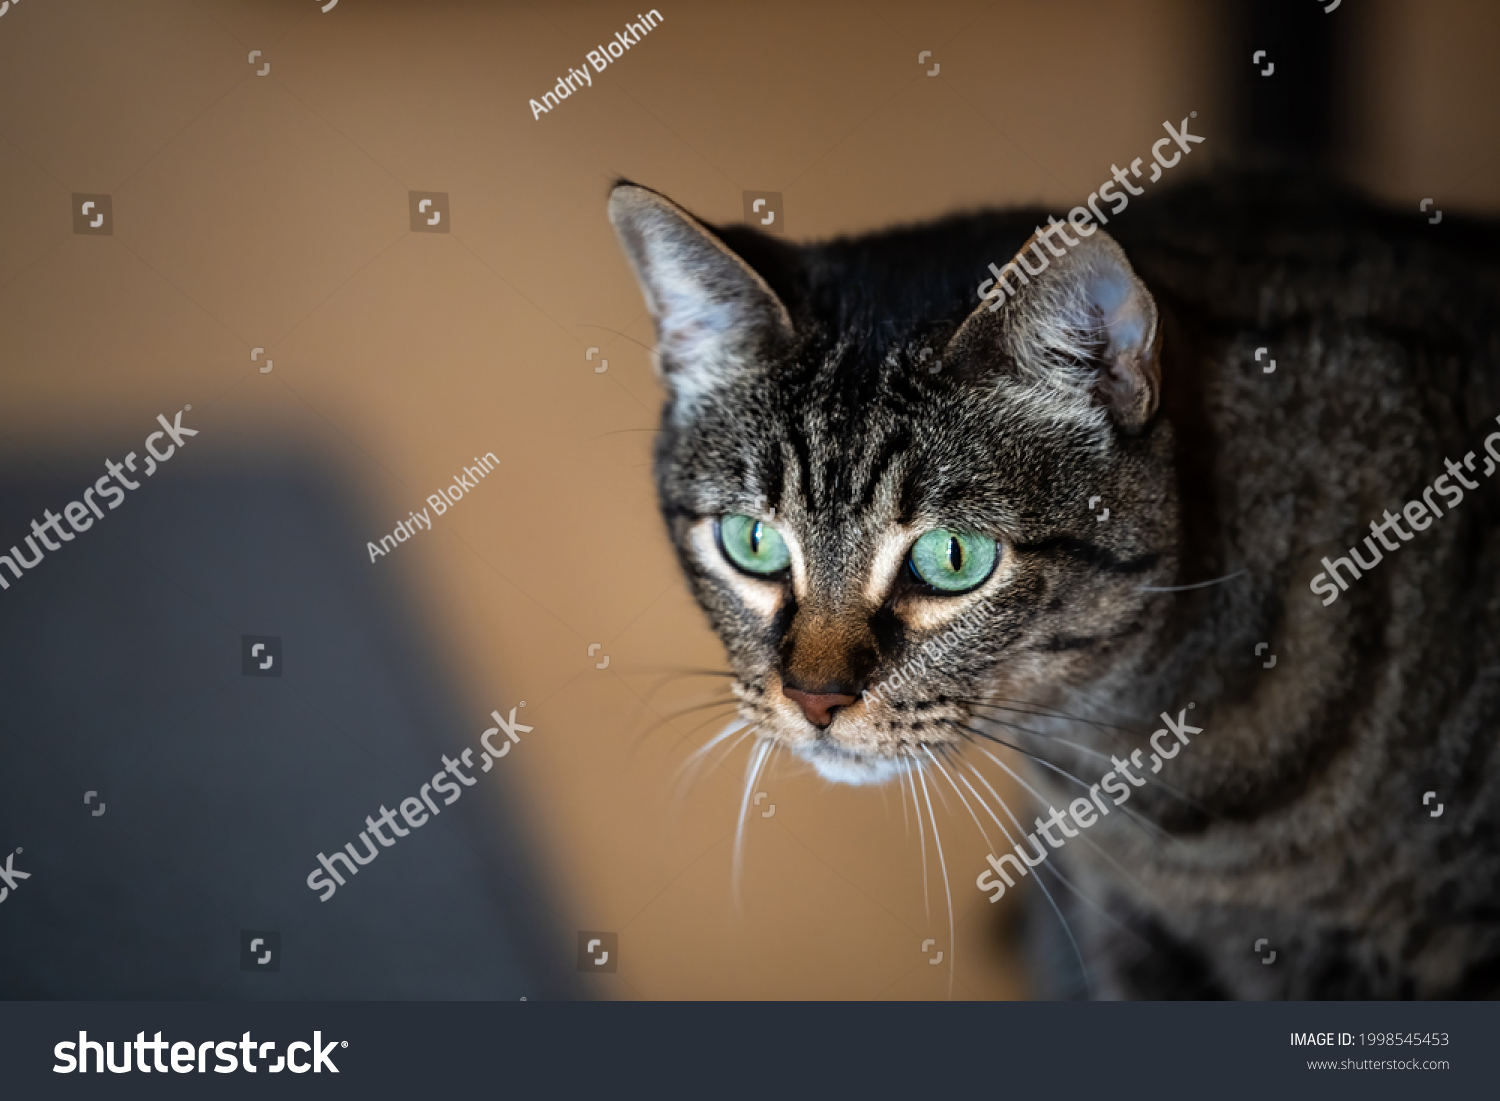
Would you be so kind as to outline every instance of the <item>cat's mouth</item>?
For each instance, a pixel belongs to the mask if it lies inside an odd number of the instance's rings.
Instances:
[[[799,743],[793,747],[797,755],[813,767],[822,778],[831,782],[855,785],[880,784],[895,778],[903,771],[905,764],[900,760],[850,749],[827,737],[821,737],[814,741]]]
[[[925,744],[941,745],[949,739],[914,737],[916,724],[908,722],[902,739],[885,723],[873,716],[865,699],[814,714],[826,721],[814,722],[782,689],[780,676],[773,672],[757,683],[736,679],[732,689],[741,702],[740,719],[758,733],[762,740],[788,748],[829,782],[856,785],[881,784],[897,778],[912,766],[913,756]],[[927,711],[929,733],[940,731],[942,724],[936,711]]]

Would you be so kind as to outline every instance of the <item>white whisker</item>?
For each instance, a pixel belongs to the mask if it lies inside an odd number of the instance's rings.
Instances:
[[[1046,734],[1012,723],[1000,722],[999,724],[1043,740],[1072,748],[1084,754],[1114,764],[1114,759],[1112,755],[1065,739]],[[1151,781],[1180,800],[1198,809],[1202,809],[1182,791],[1158,777]],[[1039,756],[1022,750],[1027,756],[1075,781],[1082,786],[1083,781],[1051,764]],[[1131,817],[1135,812],[1122,808],[1122,812]],[[1155,828],[1155,824],[1145,819],[1140,819]],[[983,719],[982,721],[997,722],[997,720]]]
[[[1061,924],[1078,961],[1087,992],[1092,998],[1092,984],[1087,966],[1080,948],[1067,920],[1046,884],[1042,879],[1039,867],[1035,880],[1038,886],[1042,891]],[[969,764],[969,769],[995,798],[1022,836],[1026,836],[1026,832],[1001,796],[991,787],[986,779],[973,765]],[[1032,790],[1019,777],[1000,761],[996,760],[1006,772],[1029,790]],[[1010,833],[995,819],[1010,842]],[[1050,868],[1053,874],[1066,881],[1055,868]],[[1041,848],[1041,842],[1037,840],[1038,852]],[[1013,846],[1020,843],[1012,842]],[[1069,884],[1070,888],[1077,890]]]
[[[1062,776],[1076,784],[1087,792],[1089,785],[1081,778],[1042,757],[1038,754],[1023,749],[1017,746],[1002,742],[1003,744],[1039,765]],[[1009,726],[1021,732],[1039,737],[1047,737],[1021,727],[991,719],[984,720],[985,721],[1004,726]],[[999,763],[997,759],[981,746],[979,750]]]
[[[993,812],[988,805],[963,775],[959,773],[959,778],[974,795],[978,802],[999,828],[1009,844],[1014,846],[1015,842],[1009,831]],[[1002,798],[985,782],[986,789],[990,791],[1002,808],[1017,826],[1020,830],[1019,824]],[[967,765],[984,784],[984,779],[971,764]]]
[[[732,887],[736,907],[740,906],[740,884],[742,865],[744,825],[753,790],[760,771],[770,753],[774,743],[767,741],[760,741],[754,748],[747,763],[745,783],[735,836],[732,866]]]
[[[988,837],[987,832],[969,804],[940,761],[932,752],[930,747],[924,745],[924,749],[939,771],[948,781],[959,797],[965,808],[970,814],[985,841],[987,848],[994,849]]]
[[[729,734],[738,734],[725,750],[726,759],[745,738],[756,732],[759,728],[746,722],[737,727],[732,726],[714,738],[712,742],[696,751],[693,756],[701,758],[695,762],[691,758],[674,770],[674,801],[679,806],[701,771],[704,760],[700,757]]]
[[[921,806],[917,797],[915,780],[912,776],[912,768],[916,762],[910,760],[904,774],[906,779],[911,785],[913,801],[919,828],[919,841],[921,854],[924,908],[925,919],[930,922],[930,911],[927,866],[925,852],[925,827],[921,812]]]
[[[674,778],[699,761],[717,745],[727,738],[734,734],[745,730],[751,725],[748,720],[732,719],[726,728],[688,756],[674,773]]]
[[[1051,803],[1032,787],[1017,773],[983,747],[977,746],[978,750],[999,766],[1043,805],[1051,809]],[[1155,823],[1142,817],[1132,810],[1117,804],[1119,810],[1131,821],[1137,824],[1140,828],[1154,830],[1164,838],[1172,836]],[[1060,769],[1049,765],[1061,774],[1072,779],[1088,791],[1090,787],[1082,781]],[[1049,764],[1039,758],[1032,758],[1042,764]]]
[[[1234,573],[1210,580],[1193,584],[1174,586],[1141,586],[1138,591],[1147,592],[1176,592],[1200,589],[1232,580],[1248,573],[1248,569],[1242,569]]]
[[[1153,722],[1154,718],[1148,715],[1140,715],[1117,706],[1113,701],[1103,696],[1093,694],[1078,686],[1064,686],[1063,691],[1069,696],[1084,700],[1093,710],[1112,712],[1115,716],[1133,724],[1145,724]]]
[[[904,783],[900,784],[901,800],[901,804],[903,815],[904,836],[909,842],[909,817],[906,804],[906,788]]]
[[[934,840],[942,871],[948,914],[948,943],[950,970],[948,985],[948,997],[951,1001],[954,976],[954,958],[956,950],[954,932],[954,923],[952,902],[944,855],[942,850],[936,820],[920,768],[916,775],[921,782],[923,796],[934,831]]]

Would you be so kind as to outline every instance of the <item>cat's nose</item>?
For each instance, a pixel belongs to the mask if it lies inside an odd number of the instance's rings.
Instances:
[[[811,693],[783,684],[782,692],[799,705],[808,721],[819,728],[826,728],[832,721],[834,712],[839,708],[848,706],[856,702],[857,696],[838,692]]]

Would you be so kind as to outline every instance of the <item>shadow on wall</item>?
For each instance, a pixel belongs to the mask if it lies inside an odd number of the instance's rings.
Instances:
[[[175,471],[17,578],[0,594],[0,863],[14,886],[0,905],[0,998],[538,999],[575,996],[571,935],[552,910],[507,795],[514,787],[503,765],[479,775],[480,734],[491,708],[509,709],[517,700],[471,702],[442,670],[441,649],[412,614],[394,570],[370,569],[360,528],[333,478],[243,457],[202,478]],[[446,781],[461,797],[427,792],[439,813],[407,805],[423,827],[380,827],[391,843],[352,875],[335,861],[346,882],[323,903],[307,881],[319,858],[350,842],[361,857],[366,815],[379,820],[471,747],[473,786]],[[76,498],[98,471],[0,484],[7,540]]]

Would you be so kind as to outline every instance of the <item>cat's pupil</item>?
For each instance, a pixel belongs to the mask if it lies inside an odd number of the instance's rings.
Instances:
[[[758,554],[759,552],[762,535],[762,523],[756,522],[751,530],[750,539],[750,548],[753,554]]]
[[[948,559],[952,570],[956,573],[960,572],[962,564],[962,550],[960,542],[955,538],[950,538],[948,548]]]

